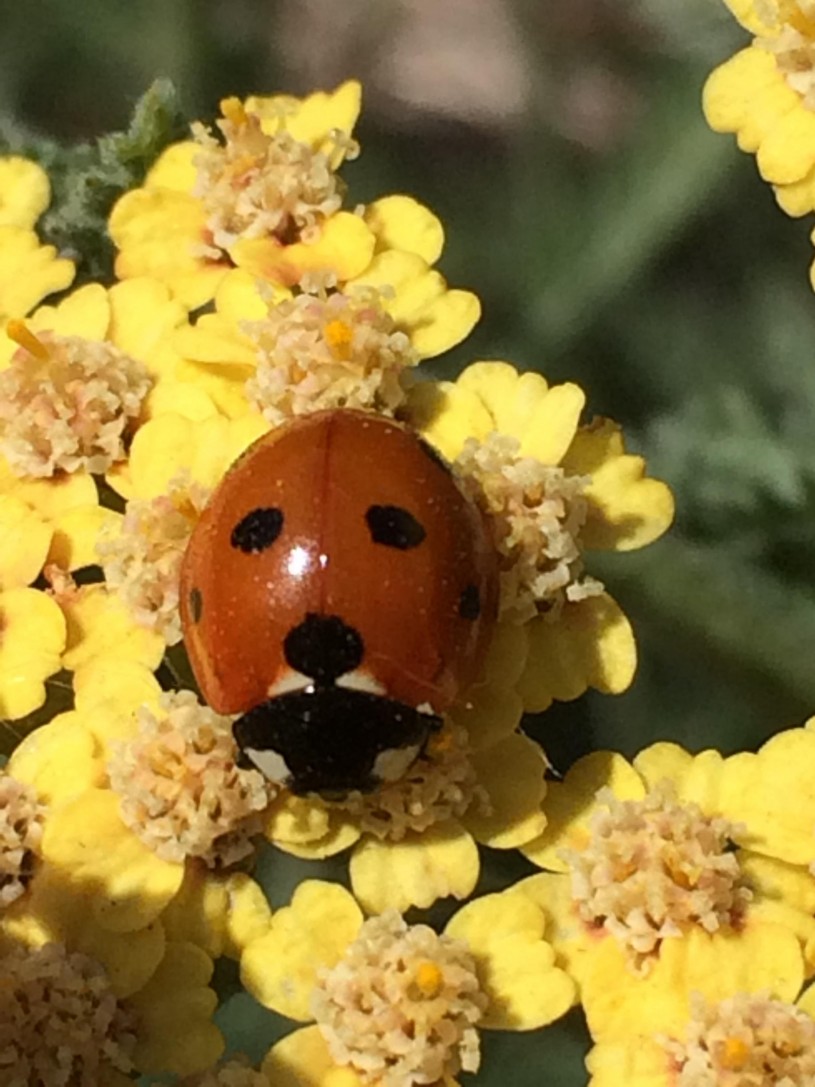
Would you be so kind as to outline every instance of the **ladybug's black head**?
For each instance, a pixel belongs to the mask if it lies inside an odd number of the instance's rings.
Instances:
[[[359,689],[341,680],[357,669],[365,655],[362,636],[338,616],[310,613],[285,636],[283,650],[288,665],[310,681],[305,688],[275,695],[245,714],[234,723],[234,735],[243,754],[241,765],[254,766],[298,795],[314,792],[336,799],[352,791],[370,791],[383,782],[401,777],[423,749],[430,732],[441,726],[440,718],[373,691]]]
[[[441,726],[441,718],[379,695],[342,686],[329,685],[291,692],[269,699],[234,721],[233,731],[242,753],[241,766],[254,766],[298,795],[316,792],[328,799],[338,799],[353,791],[369,792],[385,781],[401,777],[423,749],[430,734]]]

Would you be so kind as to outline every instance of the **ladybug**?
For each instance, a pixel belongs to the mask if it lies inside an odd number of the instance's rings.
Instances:
[[[476,678],[497,609],[497,558],[485,519],[439,455],[411,429],[389,419],[349,409],[335,409],[299,418],[260,437],[232,466],[212,496],[191,537],[181,566],[180,605],[186,647],[203,696],[217,712],[239,716],[232,726],[244,766],[253,765],[296,794],[316,792],[333,799],[403,776],[461,689]]]

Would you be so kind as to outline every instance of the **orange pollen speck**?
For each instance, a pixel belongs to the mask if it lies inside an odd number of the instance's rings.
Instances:
[[[221,100],[220,105],[220,109],[223,117],[235,124],[240,126],[246,124],[248,120],[248,115],[241,100],[235,96],[231,96]]]
[[[730,1037],[726,1039],[723,1046],[723,1052],[721,1056],[721,1063],[726,1069],[736,1071],[742,1068],[749,1054],[749,1047],[745,1042],[737,1038]]]
[[[430,998],[436,997],[440,992],[443,980],[443,975],[441,969],[434,963],[430,961],[425,961],[420,963],[417,969],[415,979],[416,984],[423,996]]]
[[[353,339],[353,330],[349,324],[340,319],[334,319],[325,326],[324,335],[327,342],[334,354],[342,358],[346,357]]]
[[[27,326],[24,321],[17,319],[12,319],[7,322],[6,332],[9,337],[35,357],[45,361],[49,356],[48,348]]]

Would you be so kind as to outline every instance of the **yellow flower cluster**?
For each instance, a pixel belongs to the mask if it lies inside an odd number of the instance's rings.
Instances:
[[[223,100],[219,118],[163,152],[139,187],[122,195],[110,212],[116,282],[87,284],[43,306],[46,295],[68,291],[74,269],[32,233],[50,195],[44,172],[20,158],[0,160],[0,716],[23,736],[0,775],[0,1069],[16,1082],[125,1084],[136,1074],[177,1074],[202,1087],[449,1087],[478,1068],[484,1032],[541,1030],[581,1003],[595,1044],[589,1063],[598,1084],[716,1084],[720,1068],[752,1071],[782,1050],[790,1083],[806,1082],[811,1001],[798,997],[815,964],[815,731],[794,729],[753,755],[691,754],[660,743],[629,761],[605,751],[588,756],[559,781],[521,719],[593,690],[620,694],[636,673],[637,645],[625,612],[592,572],[593,551],[632,551],[658,540],[673,520],[673,495],[627,447],[615,421],[584,417],[585,393],[497,359],[470,363],[454,382],[424,379],[419,364],[462,342],[481,314],[475,294],[449,285],[438,270],[445,234],[435,214],[406,194],[356,204],[341,173],[353,156],[361,88],[351,81],[329,93]],[[180,571],[188,541],[229,469],[259,438],[309,412],[346,409],[380,414],[415,432],[484,516],[500,593],[482,668],[402,775],[369,794],[299,795],[243,765],[228,718],[202,702],[189,672],[179,600]],[[243,986],[259,1004],[301,1025],[270,1048],[260,1067],[224,1050],[211,980],[215,959],[235,959]],[[478,893],[485,850],[521,853],[543,871],[496,893]],[[315,863],[338,856],[346,885],[315,878],[282,890],[283,854]],[[25,718],[48,702],[49,684],[70,696],[70,706],[34,728]],[[441,932],[415,917],[444,898],[458,903]],[[768,50],[766,26],[755,49],[783,69],[782,52]],[[807,106],[809,88],[783,84]],[[32,1007],[44,1031],[25,1024]]]
[[[779,205],[791,216],[805,216],[815,211],[815,6],[811,0],[723,0],[732,13],[753,38],[750,44],[715,70],[709,78],[704,91],[704,114],[715,131],[735,133],[740,149],[755,154],[760,175],[773,186]],[[811,275],[815,287],[815,264]]]

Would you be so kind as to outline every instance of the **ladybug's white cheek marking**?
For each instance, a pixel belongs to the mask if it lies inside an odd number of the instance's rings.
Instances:
[[[313,680],[300,672],[290,669],[286,673],[267,688],[267,694],[270,699],[290,692],[299,691],[310,689],[313,685]]]
[[[278,753],[270,749],[262,750],[247,748],[244,752],[269,781],[284,786],[288,784],[291,778],[291,773],[283,757]]]
[[[408,747],[391,749],[380,753],[374,761],[373,774],[380,781],[387,782],[396,781],[402,778],[421,752],[421,744]]]
[[[337,686],[377,695],[386,695],[386,690],[384,686],[366,671],[356,669],[337,678],[335,682]]]

